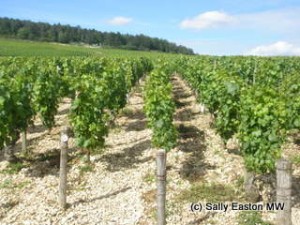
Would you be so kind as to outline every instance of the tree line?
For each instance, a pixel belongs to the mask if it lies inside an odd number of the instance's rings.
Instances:
[[[49,42],[70,43],[83,43],[91,45],[106,46],[131,50],[159,51],[164,52],[187,54],[194,54],[193,50],[184,46],[169,42],[166,40],[157,38],[153,38],[142,34],[136,35],[124,34],[112,32],[103,32],[92,29],[86,29],[79,26],[61,25],[60,23],[52,25],[48,23],[40,22],[31,22],[33,21],[14,19],[4,17],[6,18],[0,18],[0,36],[5,37],[29,40]]]

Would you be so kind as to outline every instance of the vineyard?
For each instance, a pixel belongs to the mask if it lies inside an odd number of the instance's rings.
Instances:
[[[38,58],[8,57],[0,58],[0,156],[0,204],[0,224],[156,224],[156,151],[161,150],[166,151],[166,224],[276,224],[275,212],[238,211],[222,212],[190,212],[190,204],[197,202],[276,202],[276,161],[284,157],[293,163],[292,212],[293,225],[300,224],[300,195],[299,191],[300,169],[299,134],[300,124],[300,62],[298,57],[220,57],[198,56],[172,56],[158,59],[142,57],[64,57]],[[69,126],[68,135],[69,139],[67,173],[67,203],[63,206],[59,205],[59,162],[60,158],[59,131]]]

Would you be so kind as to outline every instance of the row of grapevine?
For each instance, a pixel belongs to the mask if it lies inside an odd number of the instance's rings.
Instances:
[[[21,132],[25,132],[35,116],[40,114],[43,124],[50,129],[54,126],[54,119],[60,99],[66,95],[73,99],[70,116],[70,120],[75,132],[78,145],[89,149],[103,145],[104,137],[108,132],[107,123],[126,104],[126,95],[138,79],[146,72],[152,69],[151,63],[145,59],[129,59],[83,58],[46,58],[42,59],[34,58],[5,58],[0,60],[0,106],[1,110],[0,119],[0,147],[9,146],[17,141]],[[182,58],[178,60],[176,70],[184,76],[198,94],[198,100],[205,104],[209,111],[215,118],[215,127],[225,142],[234,135],[238,134],[247,167],[258,172],[264,172],[274,169],[274,161],[280,154],[280,146],[284,142],[287,131],[293,129],[299,129],[300,125],[299,112],[299,70],[300,66],[296,58],[220,57],[201,57],[199,58]],[[169,75],[174,71],[166,59],[156,62],[156,68],[148,78],[145,91],[146,113],[149,120],[149,125],[153,130],[153,142],[154,146],[170,149],[175,145],[176,131],[172,124],[172,115],[174,108],[171,98],[171,87],[169,81]]]
[[[90,149],[99,146],[103,145],[104,137],[107,133],[107,123],[111,116],[117,113],[126,103],[126,95],[141,76],[152,69],[152,65],[150,61],[144,58],[138,59],[129,59],[83,58],[73,57],[75,58],[4,58],[0,60],[0,113],[0,149],[4,147],[10,151],[13,146],[19,138],[21,132],[25,132],[29,125],[33,123],[34,116],[39,115],[44,125],[50,130],[55,124],[54,116],[57,112],[59,101],[64,97],[71,97],[73,100],[70,115],[70,122],[73,127],[78,146]]]
[[[73,127],[78,146],[88,150],[88,157],[91,150],[104,145],[104,138],[108,133],[108,124],[112,116],[114,117],[120,109],[124,107],[126,103],[126,97],[129,91],[143,74],[151,70],[151,66],[150,62],[144,59],[140,61],[114,60],[102,59],[102,61],[92,62],[87,62],[91,59],[85,59],[87,60],[77,72],[81,75],[74,77],[72,88],[76,91],[76,95],[71,107],[70,119],[72,127]]]
[[[0,105],[1,113],[0,140],[1,138],[0,147],[1,149],[4,145],[8,151],[12,151],[11,146],[14,146],[21,132],[25,133],[29,125],[33,123],[33,119],[35,115],[40,114],[43,124],[50,128],[54,125],[54,116],[57,110],[58,102],[58,98],[60,93],[59,88],[59,78],[56,72],[56,68],[51,67],[51,66],[47,60],[41,60],[39,64],[20,58],[9,58],[1,61],[0,68],[0,80],[2,89]],[[12,160],[14,159],[13,155],[8,152],[8,157]]]
[[[146,80],[145,90],[144,97],[145,105],[144,109],[148,120],[148,125],[152,130],[152,143],[154,147],[160,148],[168,151],[172,149],[176,145],[177,133],[176,129],[173,123],[173,115],[175,111],[175,105],[172,94],[172,86],[170,82],[171,73],[173,72],[171,64],[169,62],[162,60],[158,60],[155,65],[155,69],[150,73]]]
[[[237,134],[241,144],[241,150],[245,160],[246,167],[249,171],[262,172],[266,172],[274,170],[275,166],[275,161],[280,157],[281,147],[285,140],[288,131],[294,129],[299,129],[299,119],[300,111],[299,102],[300,92],[299,85],[300,81],[299,68],[300,64],[296,58],[282,58],[234,57],[230,58],[218,57],[203,57],[201,58],[192,59],[185,58],[178,60],[178,70],[190,84],[198,94],[198,100],[203,103],[214,116],[215,120],[214,123],[215,127],[225,142],[234,135]]]
[[[148,128],[149,126],[152,131],[152,145],[157,148],[157,159],[156,157],[157,165],[156,173],[157,179],[157,224],[166,224],[166,219],[165,209],[166,201],[166,162],[167,156],[166,152],[169,151],[176,146],[177,138],[177,131],[173,123],[173,116],[175,112],[175,105],[172,93],[172,85],[170,81],[172,73],[174,72],[171,61],[163,60],[157,60],[153,71],[147,76],[144,92],[144,103],[145,101],[144,109],[147,119]]]

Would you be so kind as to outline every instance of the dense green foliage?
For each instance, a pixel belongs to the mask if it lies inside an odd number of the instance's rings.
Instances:
[[[275,169],[275,160],[279,158],[281,154],[281,146],[285,140],[286,134],[287,114],[285,104],[280,98],[278,94],[274,89],[270,89],[264,86],[250,86],[241,96],[240,116],[239,137],[241,144],[241,149],[244,153],[246,166],[250,171],[264,172]]]
[[[32,103],[32,99],[33,79],[27,75],[29,75],[31,71],[31,68],[24,68],[17,66],[21,63],[19,59],[10,58],[6,61],[0,63],[0,108],[0,147],[3,147],[4,144],[7,145],[11,143],[15,143],[19,137],[20,132],[25,131],[28,125],[32,122],[32,118],[35,113]]]
[[[59,24],[51,25],[49,23],[33,22],[25,20],[12,19],[8,18],[0,18],[0,36],[28,40],[41,41],[65,43],[85,43],[91,45],[109,46],[114,47],[131,50],[147,50],[176,53],[187,54],[193,54],[193,50],[182,46],[178,46],[165,40],[157,38],[152,38],[141,34],[139,35],[133,35],[110,32],[102,32],[92,29],[84,29],[78,26],[74,27],[67,25],[63,25]]]
[[[126,105],[126,95],[135,83],[144,73],[148,72],[149,68],[148,61],[144,59],[131,61],[123,59],[108,60],[104,58],[96,60],[92,58],[88,58],[78,63],[73,70],[76,71],[75,77],[70,78],[72,81],[71,89],[76,90],[76,96],[72,104],[70,116],[71,123],[76,137],[78,146],[90,149],[103,146],[104,142],[104,138],[108,132],[108,125],[111,115],[115,115],[118,111]],[[140,67],[138,71],[136,68]]]
[[[275,161],[280,157],[282,144],[285,142],[287,132],[292,129],[299,129],[299,105],[300,91],[299,87],[300,79],[299,69],[300,63],[297,57],[284,58],[234,57],[203,57],[198,59],[184,58],[178,60],[178,66],[177,70],[187,79],[193,88],[199,95],[198,100],[203,103],[214,116],[214,126],[225,142],[235,134],[238,136],[247,169],[258,172],[266,172],[274,170],[275,166]]]
[[[178,57],[174,64],[174,58],[151,60],[144,58],[65,57],[49,58],[32,58],[12,57],[0,58],[0,147],[16,142],[21,132],[26,130],[35,115],[40,115],[44,125],[51,129],[54,125],[54,117],[57,112],[58,104],[63,97],[71,97],[73,101],[70,113],[70,122],[73,128],[78,146],[91,150],[103,145],[105,136],[108,132],[108,124],[126,104],[126,95],[143,74],[151,72],[147,78],[144,92],[145,104],[145,110],[149,127],[153,130],[152,140],[153,146],[167,150],[172,149],[176,144],[177,132],[173,124],[173,116],[175,109],[170,80],[170,76],[175,71],[181,74],[198,94],[198,100],[205,105],[214,118],[214,126],[225,142],[236,134],[240,142],[240,150],[243,155],[247,169],[253,171],[262,173],[274,170],[276,160],[280,157],[283,143],[291,130],[300,130],[300,63],[298,58],[294,57],[263,58],[255,57]]]
[[[156,61],[154,69],[149,75],[146,81],[145,92],[144,96],[145,104],[145,112],[148,119],[148,125],[152,130],[152,142],[153,146],[164,149],[168,151],[176,146],[177,132],[175,127],[173,123],[173,115],[175,111],[175,105],[174,101],[172,97],[172,86],[170,82],[170,76],[173,71],[170,63],[163,61]]]
[[[287,123],[288,128],[291,129],[300,129],[300,93],[300,89],[299,74],[295,73],[291,75],[290,75],[284,79],[281,86],[279,90],[280,93],[285,93],[284,98],[285,99],[283,99],[286,104],[286,108],[288,116]]]
[[[64,97],[72,97],[73,100],[70,112],[70,122],[74,131],[78,146],[88,149],[92,149],[103,146],[105,136],[108,132],[108,122],[126,103],[126,95],[141,76],[148,72],[153,68],[150,60],[143,58],[130,60],[118,58],[111,59],[107,58],[85,58],[81,57],[67,58],[20,58],[2,58],[0,61],[0,116],[1,120],[0,125],[0,148],[13,144],[18,138],[21,132],[26,130],[34,115],[38,114],[46,127],[50,129],[55,125],[55,118],[60,100]]]
[[[41,61],[36,72],[36,79],[34,83],[33,90],[33,103],[36,112],[38,112],[44,125],[50,129],[54,126],[55,122],[55,116],[57,113],[58,106],[60,98],[60,91],[62,81],[60,75],[57,70],[56,65],[53,65],[51,61],[45,60]]]

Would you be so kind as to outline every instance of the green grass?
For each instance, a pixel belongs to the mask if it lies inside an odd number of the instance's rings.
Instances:
[[[222,202],[229,201],[238,200],[242,197],[238,195],[241,193],[237,193],[236,188],[230,185],[224,185],[212,183],[213,184],[199,183],[195,183],[190,187],[192,188],[182,191],[178,197],[177,197],[180,202],[182,201],[187,202],[197,202],[201,201],[212,202]]]
[[[7,179],[5,180],[0,183],[0,189],[21,189],[25,187],[31,183],[28,181],[19,182],[19,183],[14,182],[10,179]]]
[[[75,46],[70,46],[52,43],[35,42],[31,41],[27,41],[8,39],[0,39],[0,56],[86,56],[95,54],[93,50],[91,49]]]
[[[239,213],[238,218],[239,225],[270,225],[272,224],[263,221],[261,217],[261,213],[256,211],[244,211]]]
[[[157,58],[163,56],[176,56],[176,54],[163,53],[155,52],[122,50],[122,49],[105,48],[97,47],[91,47],[86,45],[64,44],[56,43],[40,42],[21,40],[12,39],[0,38],[0,56],[105,56],[118,57],[122,56],[127,57],[137,57],[141,56]]]
[[[295,166],[300,166],[300,156],[298,155],[294,155],[296,156],[292,156],[290,160],[291,160],[293,164],[297,165]]]
[[[80,175],[82,175],[88,172],[92,172],[94,168],[94,166],[92,165],[84,165],[79,167],[80,173]]]
[[[11,179],[8,179],[4,180],[4,181],[0,183],[0,189],[9,189],[13,187],[13,183]]]
[[[154,183],[156,180],[155,174],[154,173],[149,171],[143,178],[143,181],[149,184]]]
[[[28,166],[20,162],[15,162],[17,163],[10,163],[4,170],[0,171],[1,173],[6,174],[16,174],[23,168],[27,167]]]

